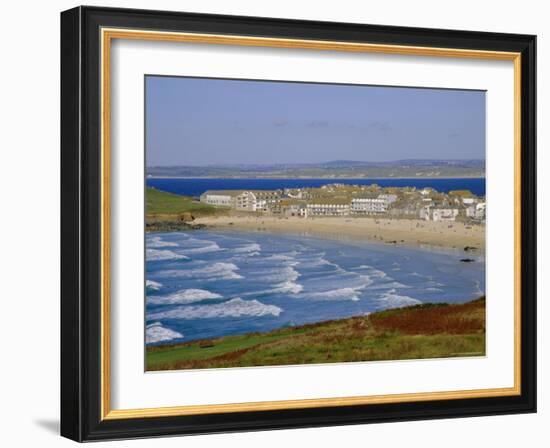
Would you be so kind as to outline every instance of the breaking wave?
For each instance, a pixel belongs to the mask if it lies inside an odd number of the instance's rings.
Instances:
[[[178,254],[170,250],[163,250],[153,249],[147,248],[146,253],[146,257],[147,261],[162,261],[166,260],[185,259],[189,258],[184,255]]]
[[[295,256],[299,253],[295,251],[291,251],[293,252],[277,254],[273,254],[263,258],[263,260],[268,261],[272,260],[279,261],[295,261]]]
[[[303,290],[303,286],[301,284],[293,282],[294,281],[286,281],[282,283],[277,285],[276,286],[271,292],[278,293],[286,293],[297,294],[301,292]]]
[[[312,268],[324,266],[334,266],[337,270],[342,268],[338,265],[325,259],[325,252],[317,254],[313,256],[304,257],[299,259],[299,263],[300,267],[305,268]]]
[[[385,293],[381,295],[380,300],[384,305],[385,308],[399,308],[414,305],[421,304],[421,301],[408,296],[398,295],[396,289],[391,289]]]
[[[218,245],[218,244],[213,241],[203,241],[208,244],[198,247],[194,247],[190,249],[185,249],[183,252],[187,254],[203,254],[209,252],[216,252],[223,249]]]
[[[186,304],[198,302],[205,300],[222,298],[222,296],[216,293],[201,289],[185,289],[166,296],[147,296],[147,302],[154,305],[175,304]]]
[[[392,289],[406,289],[410,287],[402,283],[396,281],[392,281],[392,279],[388,277],[388,281],[384,283],[375,284],[369,287],[369,290]]]
[[[148,239],[146,244],[148,248],[172,247],[176,247],[179,245],[178,244],[174,242],[170,242],[162,240],[162,238],[158,236],[153,236]]]
[[[365,285],[361,287],[347,287],[330,290],[309,293],[302,295],[306,298],[321,300],[347,300],[356,301],[360,300],[361,291],[368,285]]]
[[[352,269],[357,270],[366,270],[368,273],[369,277],[375,277],[373,278],[383,279],[387,277],[387,275],[384,271],[371,267],[373,266],[365,265],[361,265],[354,268]]]
[[[300,273],[295,270],[292,266],[285,266],[281,268],[267,268],[253,271],[251,274],[257,277],[264,282],[273,283],[280,283],[297,280],[300,276]]]
[[[233,250],[234,253],[257,253],[261,252],[261,247],[259,244],[255,243],[251,243],[244,246],[235,248]]]
[[[251,316],[255,317],[268,316],[279,316],[283,310],[275,305],[268,305],[256,300],[244,300],[240,298],[235,298],[226,302],[209,305],[198,305],[184,306],[163,312],[153,313],[149,316],[152,319],[192,319],[215,318],[232,317]]]
[[[146,280],[146,288],[147,288],[151,290],[159,290],[161,289],[163,285],[159,282],[151,280]]]
[[[152,261],[146,265],[147,323],[157,323],[156,329],[149,330],[149,342],[165,338],[166,343],[270,330],[292,322],[298,325],[311,321],[318,321],[413,305],[430,301],[455,301],[477,296],[484,287],[483,264],[477,272],[469,265],[457,264],[455,255],[436,252],[424,252],[413,248],[372,245],[345,241],[341,243],[320,238],[249,232],[217,232],[197,230],[184,236],[180,233],[147,235],[148,260],[161,259],[166,261]],[[171,331],[184,333],[185,338],[172,341]]]
[[[165,327],[159,322],[155,322],[146,326],[146,343],[148,344],[171,340],[179,338],[183,338],[183,334],[180,333]]]
[[[162,271],[158,274],[174,277],[200,278],[204,280],[222,280],[241,279],[244,277],[236,273],[239,269],[234,263],[218,262],[210,265],[207,265],[201,268],[176,270],[170,270]]]

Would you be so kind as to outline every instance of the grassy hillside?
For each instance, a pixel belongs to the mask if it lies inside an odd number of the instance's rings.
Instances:
[[[185,230],[195,228],[200,228],[202,225],[193,225],[192,222],[195,218],[220,214],[227,214],[227,210],[198,202],[191,197],[174,194],[148,187],[146,190],[146,231],[160,231],[164,232]]]
[[[432,358],[466,356],[480,356],[485,354],[485,297],[459,305],[439,304],[427,304],[379,312],[368,315],[280,329],[265,333],[255,333],[163,346],[147,347],[147,370],[163,370],[297,364]]]
[[[177,195],[148,187],[146,190],[146,215],[176,215],[184,213],[190,213],[197,216],[210,215],[216,213],[217,209],[213,206],[195,201],[192,197]]]

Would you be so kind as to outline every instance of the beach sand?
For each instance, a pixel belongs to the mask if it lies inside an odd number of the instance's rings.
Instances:
[[[459,222],[438,222],[418,220],[398,219],[388,219],[369,217],[321,217],[309,218],[241,215],[239,216],[220,216],[199,218],[194,221],[195,224],[202,224],[212,228],[299,234],[303,235],[320,236],[333,239],[356,239],[381,242],[392,244],[420,245],[462,249],[468,246],[484,250],[485,244],[485,225],[469,225]]]

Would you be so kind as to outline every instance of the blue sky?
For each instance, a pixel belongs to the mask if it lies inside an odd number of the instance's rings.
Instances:
[[[335,160],[385,161],[404,159],[485,159],[485,92],[474,91],[281,82],[146,76],[146,146],[148,166],[231,164],[314,163]]]

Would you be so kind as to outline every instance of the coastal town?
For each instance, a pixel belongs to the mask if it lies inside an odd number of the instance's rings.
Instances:
[[[486,215],[486,198],[477,196],[467,190],[456,190],[443,193],[431,188],[418,189],[414,187],[382,187],[375,184],[369,185],[350,185],[339,183],[332,183],[316,188],[290,188],[274,190],[209,190],[200,195],[200,202],[206,204],[238,212],[269,216],[296,217],[305,218],[322,217],[363,216],[402,219],[412,219],[430,221],[458,221],[466,223],[484,224]]]

